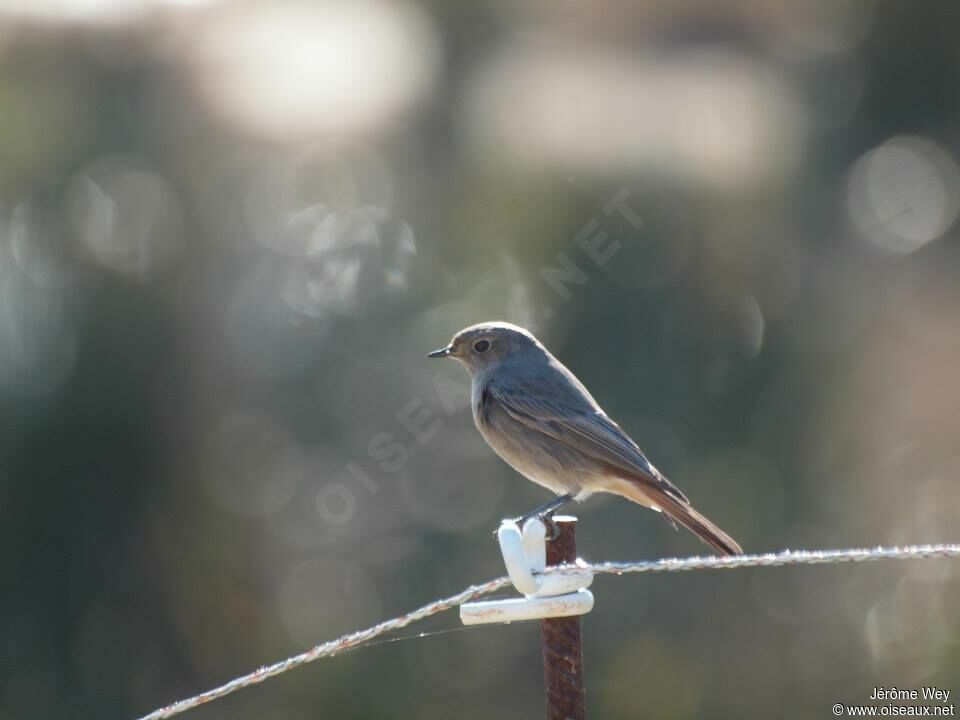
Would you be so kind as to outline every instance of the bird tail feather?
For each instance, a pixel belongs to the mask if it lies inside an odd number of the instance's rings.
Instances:
[[[647,506],[653,505],[671,519],[682,525],[706,543],[725,555],[742,555],[743,551],[740,545],[729,535],[700,513],[688,502],[684,502],[665,490],[646,482],[641,484],[634,481],[626,483],[619,488],[622,494],[634,501]]]

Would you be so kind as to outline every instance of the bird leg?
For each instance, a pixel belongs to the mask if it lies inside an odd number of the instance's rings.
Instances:
[[[551,539],[556,535],[555,528],[553,528],[552,518],[553,514],[571,502],[575,499],[575,494],[569,493],[557,497],[525,514],[511,520],[522,530],[526,521],[536,517],[552,528],[550,534]],[[494,531],[493,535],[496,540],[497,537],[497,531]]]
[[[535,517],[545,521],[551,518],[553,514],[567,505],[574,500],[574,494],[569,493],[557,497],[548,502],[521,516],[514,521],[522,528],[526,521]]]

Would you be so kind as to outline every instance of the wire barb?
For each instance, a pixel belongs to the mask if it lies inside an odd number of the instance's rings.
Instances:
[[[775,567],[793,565],[812,565],[897,559],[960,558],[960,544],[938,544],[886,548],[827,550],[814,551],[804,550],[752,555],[695,557],[632,562],[607,562],[574,566],[570,565],[548,568],[544,574],[572,572],[588,569],[597,574],[658,573],[753,567]],[[381,635],[397,630],[480,597],[502,590],[512,584],[506,576],[471,586],[452,596],[433,601],[409,613],[316,646],[310,650],[256,670],[210,690],[153,711],[137,720],[160,720],[174,716],[319,659],[365,645]]]

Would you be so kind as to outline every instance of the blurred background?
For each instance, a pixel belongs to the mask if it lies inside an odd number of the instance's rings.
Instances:
[[[700,508],[751,551],[956,541],[960,494],[960,249],[956,219],[960,205],[960,13],[954,2],[843,2],[449,2],[139,0],[0,0],[0,696],[0,718],[131,718],[255,668],[503,572],[491,530],[548,498],[493,456],[472,426],[461,367],[423,358],[465,324],[500,318],[531,326]],[[596,610],[584,619],[588,705],[594,718],[824,717],[834,702],[864,702],[875,685],[960,687],[960,564],[931,561],[598,579]],[[316,664],[192,712],[190,718],[531,718],[543,711],[538,627],[532,624],[476,629],[371,647]],[[579,553],[590,561],[702,554],[696,538],[623,501],[596,498],[580,508]],[[413,631],[458,627],[452,612]]]

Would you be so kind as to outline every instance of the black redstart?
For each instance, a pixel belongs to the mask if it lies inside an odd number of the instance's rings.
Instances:
[[[547,515],[573,500],[582,501],[595,492],[611,492],[663,513],[667,518],[684,526],[705,542],[726,555],[743,554],[736,541],[693,508],[686,496],[652,465],[634,441],[606,415],[580,381],[527,330],[505,322],[487,322],[458,331],[448,346],[430,353],[427,357],[453,357],[465,365],[472,378],[472,407],[475,423],[488,444],[502,459],[527,478],[555,492],[559,497],[530,514]]]

